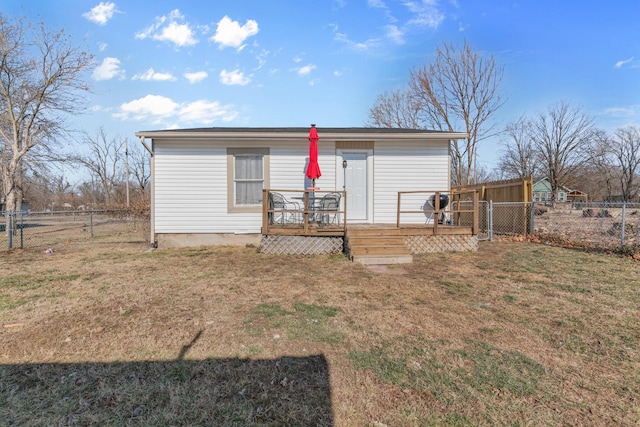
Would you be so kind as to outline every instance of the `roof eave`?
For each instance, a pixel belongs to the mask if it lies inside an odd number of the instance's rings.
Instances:
[[[195,132],[170,130],[172,131],[143,131],[134,133],[138,137],[156,139],[176,139],[187,138],[192,140],[207,139],[246,140],[293,140],[306,139],[308,136],[308,132],[268,132],[263,131],[255,132],[248,131],[244,132],[205,131]],[[400,133],[378,132],[324,132],[320,131],[320,139],[345,140],[361,140],[365,139],[386,140],[438,140],[445,139],[449,140],[460,139],[467,139],[468,135],[463,132],[420,132]]]

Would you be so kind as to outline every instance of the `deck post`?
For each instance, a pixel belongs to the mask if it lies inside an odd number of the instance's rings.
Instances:
[[[400,228],[400,216],[401,200],[401,196],[402,192],[398,192],[397,197],[397,218],[396,227],[399,228]]]
[[[309,230],[309,191],[305,190],[303,198],[303,225],[304,235],[308,234]]]
[[[434,211],[435,209],[433,223],[434,231],[434,235],[438,235],[438,226],[440,215],[440,193],[441,192],[437,191],[434,196]]]

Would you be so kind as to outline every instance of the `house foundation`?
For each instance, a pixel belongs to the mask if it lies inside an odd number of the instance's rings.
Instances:
[[[243,246],[252,245],[256,246],[260,244],[260,234],[239,234],[207,233],[163,233],[155,235],[159,247],[186,247],[209,246]]]

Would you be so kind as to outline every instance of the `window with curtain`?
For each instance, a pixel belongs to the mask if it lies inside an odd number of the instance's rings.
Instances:
[[[264,163],[262,154],[234,154],[234,189],[235,194],[234,205],[237,206],[258,205],[262,203],[262,192],[264,181]]]
[[[270,165],[269,147],[228,147],[227,152],[227,212],[232,213],[258,213],[262,211],[262,205],[263,189],[269,188],[270,181],[269,177]]]

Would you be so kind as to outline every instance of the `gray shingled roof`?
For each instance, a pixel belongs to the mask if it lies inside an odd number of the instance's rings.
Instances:
[[[213,133],[217,132],[232,133],[246,133],[250,132],[261,133],[273,132],[282,133],[301,133],[308,132],[311,127],[211,127],[207,128],[174,129],[141,131],[137,133],[161,132],[172,133]],[[387,133],[392,134],[415,133],[437,133],[440,131],[417,129],[385,128],[361,127],[332,127],[328,128],[322,127],[317,127],[318,132],[335,133]]]

